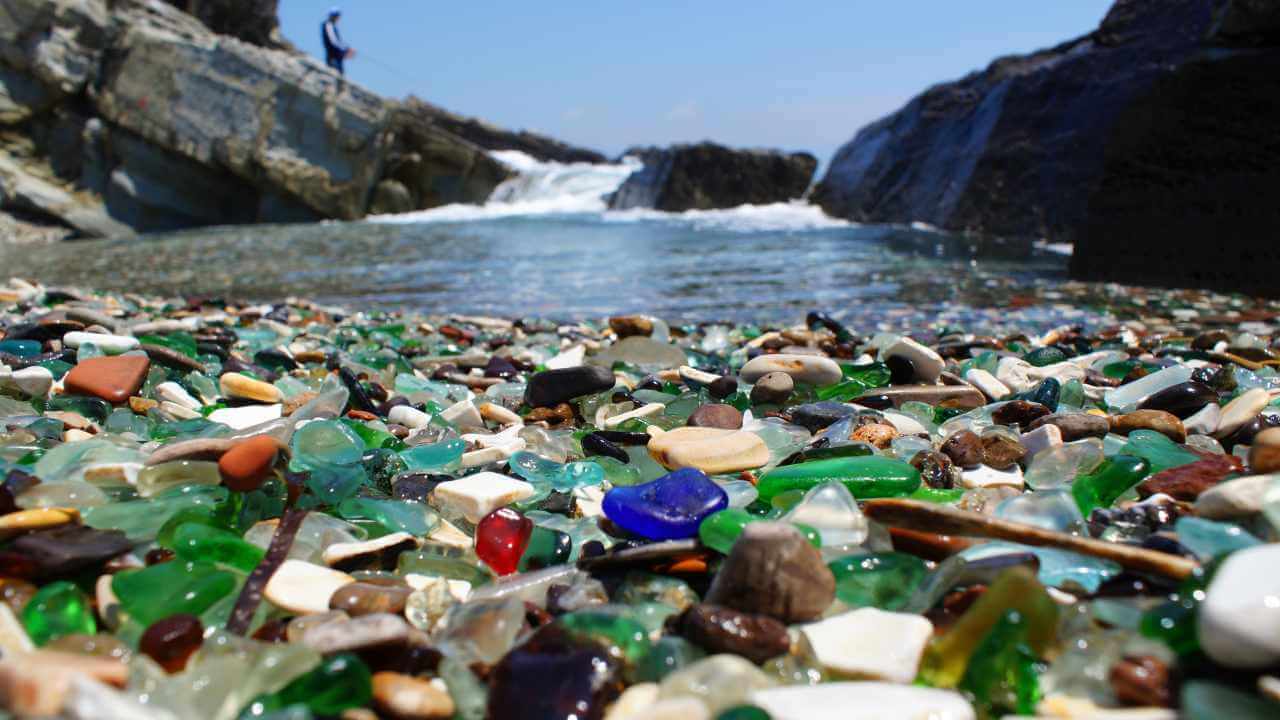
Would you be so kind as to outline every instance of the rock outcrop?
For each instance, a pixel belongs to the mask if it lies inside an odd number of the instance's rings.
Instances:
[[[514,131],[503,129],[477,118],[456,114],[412,96],[405,101],[406,108],[430,120],[433,125],[487,150],[517,150],[543,161],[598,164],[608,162],[606,156],[594,150],[571,145],[546,136],[524,130]]]
[[[643,168],[634,172],[609,199],[610,209],[651,208],[669,212],[726,208],[747,204],[767,204],[801,198],[808,189],[817,165],[816,157],[807,153],[785,153],[773,150],[739,150],[706,142],[694,145],[679,145],[668,148],[634,148],[623,154],[637,157],[645,163]]]
[[[85,237],[218,224],[360,218],[372,210],[415,210],[452,202],[482,202],[510,172],[481,148],[419,118],[399,102],[388,101],[336,76],[311,58],[213,33],[205,24],[167,4],[149,0],[0,0],[0,168],[0,210],[69,227]],[[9,188],[21,185],[26,191],[15,195]]]
[[[213,32],[238,38],[247,42],[266,47],[281,48],[290,46],[279,33],[278,9],[279,0],[166,0],[171,4],[199,20]]]
[[[929,89],[899,111],[867,127],[837,153],[812,198],[830,214],[860,221],[883,222],[924,221],[945,229],[1077,243],[1072,268],[1076,277],[1279,292],[1266,279],[1280,269],[1280,256],[1271,241],[1280,226],[1280,204],[1274,201],[1280,147],[1271,138],[1280,115],[1280,4],[1263,0],[1118,0],[1095,32],[1046,51],[996,60],[987,69]]]

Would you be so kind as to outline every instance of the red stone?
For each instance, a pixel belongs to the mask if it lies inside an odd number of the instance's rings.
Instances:
[[[89,358],[76,365],[64,378],[64,387],[68,393],[95,396],[113,404],[124,403],[141,388],[149,370],[150,360],[144,355],[123,355]]]
[[[139,642],[139,650],[153,659],[168,673],[173,674],[183,670],[192,654],[201,647],[203,640],[203,625],[197,617],[187,614],[177,614],[157,621],[147,628]]]
[[[259,488],[271,473],[276,462],[280,448],[279,443],[270,435],[259,435],[236,444],[219,458],[218,465],[225,486],[234,491],[249,492]]]
[[[478,557],[486,563],[499,575],[509,575],[517,570],[520,558],[526,548],[534,526],[533,522],[510,508],[499,508],[483,518],[477,526],[475,537],[475,550]]]
[[[1235,456],[1214,454],[1196,462],[1181,466],[1167,469],[1151,476],[1138,485],[1136,489],[1140,497],[1144,498],[1161,493],[1167,494],[1177,500],[1190,502],[1195,500],[1201,493],[1218,484],[1230,476],[1244,471],[1242,460]]]

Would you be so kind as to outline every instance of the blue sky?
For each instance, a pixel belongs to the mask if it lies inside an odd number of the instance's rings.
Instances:
[[[824,162],[861,127],[892,111],[931,84],[963,75],[1001,55],[1047,47],[1095,28],[1112,0],[842,0],[777,2],[706,0],[590,3],[584,0],[440,2],[433,0],[343,2],[342,35],[361,54],[348,65],[348,77],[382,94],[400,98],[411,93],[444,107],[507,127],[533,130],[614,154],[629,146],[710,139],[733,146],[763,146],[812,151]],[[319,25],[333,0],[280,0],[283,34],[305,51],[320,54]]]

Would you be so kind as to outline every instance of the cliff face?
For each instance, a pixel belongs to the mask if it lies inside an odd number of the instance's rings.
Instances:
[[[217,34],[194,17],[155,0],[0,0],[0,211],[71,228],[78,235],[94,236],[231,223],[297,221],[325,218],[355,219],[371,211],[420,209],[453,202],[482,202],[509,172],[477,146],[412,115],[402,103],[383,99],[337,77],[311,58]],[[204,18],[216,27],[217,15]],[[206,11],[218,3],[199,3]]]
[[[477,118],[459,115],[411,96],[406,102],[407,108],[426,119],[439,128],[488,150],[517,150],[543,161],[598,164],[607,162],[607,158],[597,151],[567,144],[549,137],[528,131],[514,131],[503,129]]]
[[[671,212],[725,208],[746,204],[765,204],[801,198],[808,188],[817,166],[817,158],[807,153],[786,153],[770,150],[737,150],[710,143],[702,143],[695,145],[679,145],[668,148],[634,148],[623,154],[641,158],[645,166],[631,175],[609,200],[611,209],[650,208]]]
[[[1121,215],[1135,228],[1161,220],[1163,211],[1144,203],[1159,195],[1161,209],[1178,203],[1258,205],[1259,195],[1239,199],[1232,187],[1247,176],[1262,181],[1253,141],[1266,145],[1278,118],[1273,87],[1280,4],[1258,0],[1118,0],[1095,32],[1046,51],[996,60],[987,69],[929,89],[899,111],[861,130],[836,156],[813,197],[828,213],[857,220],[891,222],[924,221],[946,229],[1080,242],[1078,249],[1093,246],[1091,236]],[[1137,194],[1143,182],[1160,192]],[[1227,87],[1254,88],[1250,93],[1230,92]],[[1190,161],[1213,156],[1206,166]]]

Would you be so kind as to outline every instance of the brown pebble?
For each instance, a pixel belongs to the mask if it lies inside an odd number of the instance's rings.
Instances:
[[[976,467],[982,463],[983,451],[981,438],[970,430],[961,430],[949,436],[940,447],[940,451],[949,458],[957,466],[963,468],[971,468]]]
[[[1280,472],[1280,447],[1272,445],[1260,445],[1255,443],[1250,449],[1248,461],[1250,471],[1255,474],[1268,474]]]
[[[1173,695],[1169,668],[1166,664],[1152,656],[1127,656],[1113,666],[1109,674],[1110,685],[1118,700],[1125,705],[1140,707],[1172,707]]]
[[[766,615],[745,613],[731,608],[706,604],[696,604],[671,620],[671,625],[681,636],[710,653],[729,653],[742,656],[758,665],[790,651],[790,641],[786,625]]]
[[[392,586],[376,585],[364,582],[354,582],[341,587],[330,596],[329,609],[345,611],[351,618],[378,613],[400,614],[404,611],[407,600],[412,591],[408,586]]]
[[[1070,442],[1091,437],[1103,438],[1110,432],[1110,426],[1108,418],[1087,413],[1061,413],[1042,417],[1032,422],[1027,429],[1034,430],[1045,425],[1052,425],[1059,428],[1064,442]]]
[[[536,407],[525,416],[525,421],[529,423],[544,422],[555,425],[572,422],[574,418],[573,408],[567,403],[561,403],[553,407]]]
[[[775,522],[758,522],[747,525],[718,571],[705,598],[707,603],[730,607],[744,612],[765,614],[787,623],[807,621],[819,617],[834,600],[836,580],[819,553],[792,525]]]
[[[923,483],[929,488],[938,489],[950,489],[954,487],[955,479],[953,471],[954,465],[949,456],[937,451],[920,451],[911,459],[911,465],[920,471]]]
[[[233,491],[248,492],[258,489],[271,473],[279,455],[280,445],[276,439],[268,435],[259,435],[238,443],[219,458],[218,467],[225,486]]]
[[[990,434],[981,439],[983,458],[983,463],[998,470],[1005,470],[1014,466],[1026,456],[1026,448],[1019,442],[1002,434]]]
[[[1162,434],[1177,443],[1183,443],[1186,439],[1186,430],[1181,420],[1171,413],[1159,410],[1139,410],[1110,418],[1111,432],[1126,436],[1135,430],[1144,429],[1153,430]]]
[[[781,404],[787,401],[794,389],[794,381],[789,374],[782,372],[770,372],[759,378],[754,385],[750,394],[751,401],[755,404]]]
[[[864,442],[878,449],[884,449],[889,447],[894,439],[900,436],[898,430],[891,425],[883,423],[873,423],[858,427],[850,434],[849,439],[856,442]]]
[[[635,336],[651,336],[653,329],[653,322],[648,318],[642,315],[615,316],[609,319],[609,326],[620,339]]]
[[[1140,497],[1145,498],[1157,494],[1164,493],[1178,500],[1190,502],[1195,500],[1201,493],[1218,484],[1231,475],[1243,471],[1243,465],[1238,457],[1227,455],[1212,455],[1194,463],[1167,469],[1151,476],[1137,485],[1136,489]]]
[[[743,421],[743,414],[732,405],[714,403],[701,405],[692,412],[688,418],[687,425],[693,427],[702,427],[728,429],[741,429]]]
[[[452,717],[455,711],[455,705],[449,693],[438,688],[430,682],[413,676],[381,670],[372,676],[372,687],[374,703],[379,711],[399,720],[441,720]]]
[[[68,393],[94,396],[113,404],[124,403],[141,388],[150,367],[150,361],[145,355],[121,355],[90,358],[79,363],[67,373],[64,379],[64,387]]]
[[[1024,428],[1028,427],[1035,421],[1050,414],[1049,408],[1038,403],[1022,400],[1014,400],[1004,404],[992,412],[992,421],[1000,425],[1017,425]]]

